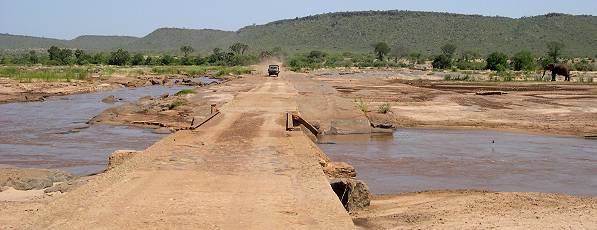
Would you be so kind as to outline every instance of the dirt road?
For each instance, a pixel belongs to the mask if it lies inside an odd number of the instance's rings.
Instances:
[[[40,208],[18,227],[50,229],[101,229],[110,228],[129,229],[148,228],[225,229],[354,229],[352,221],[334,193],[321,169],[314,145],[301,133],[287,133],[284,129],[284,112],[297,109],[296,97],[298,93],[283,76],[279,79],[256,77],[251,83],[254,89],[240,93],[230,102],[220,108],[222,115],[206,125],[194,131],[181,131],[162,140],[121,166],[94,178],[84,186],[53,201],[48,205]]]

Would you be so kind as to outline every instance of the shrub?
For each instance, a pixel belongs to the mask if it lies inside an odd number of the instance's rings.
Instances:
[[[145,60],[142,54],[135,54],[132,58],[131,60],[131,64],[134,65],[141,65],[145,64]]]
[[[486,64],[486,69],[494,70],[499,72],[504,71],[508,68],[508,58],[506,54],[499,52],[494,52],[489,55],[486,60],[487,66]]]
[[[477,62],[471,61],[461,60],[454,63],[455,67],[461,70],[481,70],[485,69],[486,65],[484,62]]]
[[[369,112],[369,110],[368,103],[362,100],[363,99],[358,99],[360,100],[356,101],[357,105],[359,109],[360,110],[365,113]]]
[[[574,64],[573,64],[572,68],[577,71],[592,71],[594,70],[594,66],[591,65],[587,59],[584,59],[579,62]]]
[[[448,69],[452,67],[452,60],[449,55],[443,54],[442,54],[435,57],[432,63],[433,68],[442,69]]]
[[[166,54],[160,57],[160,64],[163,65],[170,65],[174,63],[174,58],[171,56],[167,54]]]
[[[184,105],[188,102],[182,100],[178,100],[172,103],[168,106],[169,110],[171,110]]]
[[[530,51],[522,51],[520,52],[515,54],[512,59],[512,66],[516,71],[527,70],[533,70],[534,68],[534,59]]]
[[[391,108],[390,104],[386,102],[386,103],[381,104],[378,108],[377,111],[379,113],[384,114],[388,113],[391,109]]]
[[[470,75],[466,74],[467,75],[452,75],[448,74],[444,76],[444,80],[449,81],[466,81],[473,80]]]

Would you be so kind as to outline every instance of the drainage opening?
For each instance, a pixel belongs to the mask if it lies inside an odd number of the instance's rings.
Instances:
[[[340,200],[345,209],[348,210],[349,197],[350,191],[351,190],[349,185],[343,181],[335,181],[337,182],[333,182],[330,184],[333,190],[336,194]]]

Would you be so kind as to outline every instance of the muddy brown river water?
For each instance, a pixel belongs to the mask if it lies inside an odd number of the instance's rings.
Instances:
[[[597,195],[597,141],[571,137],[558,137],[487,131],[431,129],[405,129],[397,131],[394,135],[378,136],[326,136],[320,142],[336,144],[319,144],[320,148],[333,160],[348,162],[356,168],[360,178],[364,180],[375,194],[392,194],[406,192],[446,189],[484,189],[494,191],[514,191],[557,192],[578,195]]]
[[[102,99],[110,95],[122,98],[126,101],[133,101],[144,96],[158,96],[165,93],[175,93],[188,87],[149,86],[135,89],[120,89],[112,91],[54,97],[42,102],[0,104],[0,166],[38,168],[47,168],[60,169],[81,175],[99,172],[105,169],[108,155],[116,150],[123,149],[143,150],[165,135],[154,134],[150,130],[129,127],[104,125],[87,127],[86,122],[91,118],[104,110],[118,104],[111,104],[101,103]]]

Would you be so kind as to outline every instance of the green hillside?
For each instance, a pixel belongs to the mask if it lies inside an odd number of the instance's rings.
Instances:
[[[237,41],[249,44],[252,50],[269,49],[280,46],[287,53],[303,52],[313,50],[319,50],[337,52],[370,52],[372,43],[383,41],[391,45],[401,45],[409,52],[420,52],[426,54],[439,53],[439,47],[447,43],[454,43],[460,51],[472,51],[483,55],[493,51],[500,51],[512,54],[525,48],[537,54],[544,53],[545,43],[551,41],[561,41],[566,45],[565,56],[597,56],[597,16],[577,16],[561,14],[553,14],[515,19],[504,17],[495,17],[441,13],[401,11],[365,11],[363,12],[346,12],[325,14],[272,22],[264,25],[248,26],[236,32],[213,30],[174,29],[168,28],[159,29],[142,38],[103,36],[93,36],[93,39],[83,39],[87,36],[68,41],[62,40],[0,34],[0,49],[46,48],[55,44],[75,48],[94,50],[108,50],[121,47],[132,51],[175,52],[183,45],[190,45],[198,52],[207,52],[217,47],[224,48]]]
[[[156,30],[148,35],[135,41],[125,48],[135,51],[144,51],[165,52],[178,51],[181,46],[190,45],[197,51],[204,52],[210,51],[218,47],[223,48],[228,46],[233,43],[236,33],[226,31],[205,29],[201,30],[168,28],[162,28]]]
[[[135,41],[140,39],[136,37],[122,36],[110,36],[88,35],[83,35],[85,36],[80,36],[74,39],[67,42],[68,47],[77,48],[83,48],[87,50],[109,50],[117,48],[124,48],[128,46]]]
[[[33,49],[38,48],[45,48],[49,47],[53,45],[60,46],[66,46],[67,41],[63,40],[47,38],[36,37],[17,35],[4,34],[0,34],[0,49],[25,49],[29,48]]]

